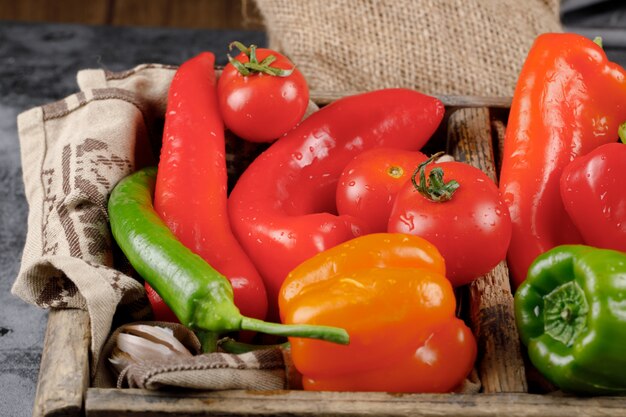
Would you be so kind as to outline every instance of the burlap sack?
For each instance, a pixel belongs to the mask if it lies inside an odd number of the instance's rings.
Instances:
[[[562,30],[559,21],[559,0],[276,0],[255,0],[265,22],[269,38],[269,46],[280,50],[292,59],[306,77],[313,94],[340,93],[370,90],[387,87],[410,87],[429,94],[492,96],[512,96],[517,78],[529,48],[537,35],[544,32],[557,32]]]

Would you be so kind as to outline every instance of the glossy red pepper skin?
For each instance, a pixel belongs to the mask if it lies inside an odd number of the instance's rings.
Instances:
[[[339,176],[348,162],[365,150],[384,146],[417,151],[427,142],[442,120],[445,108],[440,100],[409,89],[386,89],[339,99],[311,115],[298,126],[273,144],[252,163],[239,179],[229,198],[229,209],[234,232],[259,270],[268,290],[270,320],[278,320],[277,298],[280,287],[287,274],[301,262],[326,249],[367,232],[358,220],[349,215],[336,215],[335,195]]]
[[[164,132],[155,190],[154,205],[157,212],[177,238],[186,246],[200,256],[219,272],[228,278],[233,288],[235,304],[245,316],[263,319],[267,311],[267,297],[263,283],[256,269],[233,235],[230,226],[227,208],[227,181],[224,130],[217,102],[214,69],[214,55],[206,51],[183,63],[176,73],[169,90]]]
[[[586,245],[597,247],[617,250],[626,252],[626,144],[618,143],[611,143],[600,146],[588,154],[575,159],[564,168],[560,183],[560,189],[565,209],[580,232]]]
[[[175,323],[180,322],[178,318],[165,302],[161,296],[151,287],[149,283],[145,282],[144,285],[148,299],[152,308],[153,316],[154,320],[159,321],[171,322]]]
[[[504,144],[500,181],[502,195],[509,208],[513,225],[512,239],[507,257],[515,288],[524,280],[529,266],[538,255],[560,244],[581,243],[582,238],[564,208],[559,191],[560,176],[565,166],[576,157],[587,153],[599,146],[617,140],[618,125],[626,119],[626,72],[618,65],[608,61],[604,52],[596,43],[579,35],[570,34],[542,34],[536,40],[521,70],[511,106]]]

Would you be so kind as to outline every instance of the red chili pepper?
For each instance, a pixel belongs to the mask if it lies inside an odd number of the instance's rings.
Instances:
[[[438,99],[407,89],[388,89],[342,98],[323,108],[306,119],[298,126],[272,145],[252,163],[239,179],[230,196],[229,207],[233,229],[237,237],[252,259],[265,281],[269,299],[269,319],[278,320],[277,299],[280,286],[289,272],[300,263],[318,253],[363,233],[361,222],[350,215],[336,215],[335,193],[338,179],[343,169],[351,159],[366,149],[385,146],[411,150],[419,150],[432,135],[443,118],[444,106]]]
[[[560,189],[564,205],[566,210],[583,237],[585,244],[597,247],[618,250],[626,252],[626,145],[621,143],[609,143],[601,146],[586,155],[576,159],[566,166],[561,177]]]
[[[144,285],[147,295],[149,301],[152,308],[153,316],[154,320],[158,321],[173,322],[179,322],[178,318],[165,302],[161,296],[152,288],[148,282],[145,282]]]
[[[560,176],[564,168],[575,157],[586,154],[600,145],[616,141],[618,125],[626,119],[626,71],[618,65],[609,61],[599,45],[579,35],[570,34],[544,34],[539,36],[532,47],[521,71],[512,102],[504,145],[500,183],[502,195],[510,210],[513,232],[508,257],[514,285],[519,285],[525,278],[529,266],[538,255],[560,244],[581,243],[582,239],[564,208],[559,191]]]
[[[267,309],[267,297],[263,283],[256,269],[231,232],[227,208],[227,181],[224,130],[219,111],[216,94],[213,53],[204,52],[185,62],[176,72],[169,90],[166,116],[160,160],[158,169],[154,204],[157,212],[177,238],[186,246],[204,259],[219,272],[228,278],[233,288],[235,303],[244,316],[264,319]]]

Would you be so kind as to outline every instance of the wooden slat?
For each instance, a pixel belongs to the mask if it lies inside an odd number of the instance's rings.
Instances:
[[[484,394],[472,395],[450,394],[403,394],[285,391],[222,391],[203,393],[170,393],[127,389],[123,390],[109,389],[89,389],[86,398],[86,417],[133,416],[176,416],[183,417],[203,415],[235,416],[326,416],[330,415],[355,416],[405,416],[409,415],[431,417],[452,416],[475,417],[491,417],[505,415],[509,417],[535,417],[608,416],[626,416],[626,397],[580,398],[524,394]]]
[[[241,1],[224,0],[119,0],[113,3],[112,18],[111,25],[118,25],[176,27],[214,29],[262,29],[262,21],[257,8],[253,5],[245,4],[245,11]]]
[[[47,0],[0,0],[0,20],[36,21],[41,22],[64,22],[103,25],[112,25],[151,26],[210,29],[254,29],[259,30],[264,28],[260,13],[253,0],[88,0],[65,0],[61,1]]]
[[[502,261],[494,270],[470,284],[470,320],[479,345],[478,369],[484,392],[490,393],[499,392],[527,392],[527,386],[524,365],[514,316],[513,301],[506,262]],[[494,159],[494,146],[491,131],[490,113],[488,108],[463,108],[452,113],[448,121],[448,150],[457,160],[466,162],[480,169],[497,183],[496,165]]]
[[[72,309],[51,310],[49,315],[41,362],[40,371],[33,411],[33,416],[81,416],[85,392],[89,383],[89,363],[90,323],[88,313],[82,310]]]
[[[112,0],[92,0],[88,1],[80,0],[67,0],[61,1],[39,0],[0,0],[0,19],[46,22],[63,22],[93,24],[105,24],[109,3]]]

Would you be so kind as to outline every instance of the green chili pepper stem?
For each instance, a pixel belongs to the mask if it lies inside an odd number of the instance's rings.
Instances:
[[[291,346],[289,342],[279,344],[265,345],[258,345],[239,342],[229,337],[218,340],[218,347],[222,350],[228,353],[240,354],[258,350],[266,349],[271,348],[278,348],[285,349]]]
[[[442,202],[449,201],[452,197],[454,193],[461,185],[455,180],[451,180],[446,183],[443,179],[444,174],[442,169],[438,167],[432,169],[427,182],[425,172],[427,165],[434,162],[434,160],[441,156],[445,152],[438,152],[434,154],[427,160],[419,164],[411,177],[411,180],[416,190],[423,196],[430,201],[435,202]],[[420,180],[418,185],[416,178],[419,173]]]
[[[327,326],[303,325],[296,325],[280,324],[262,321],[254,318],[242,317],[241,329],[255,331],[280,336],[284,336],[310,338],[319,339],[341,344],[349,344],[349,336],[345,329]]]
[[[217,333],[203,330],[199,330],[195,332],[201,344],[201,349],[203,353],[209,353],[217,351],[219,336]]]

